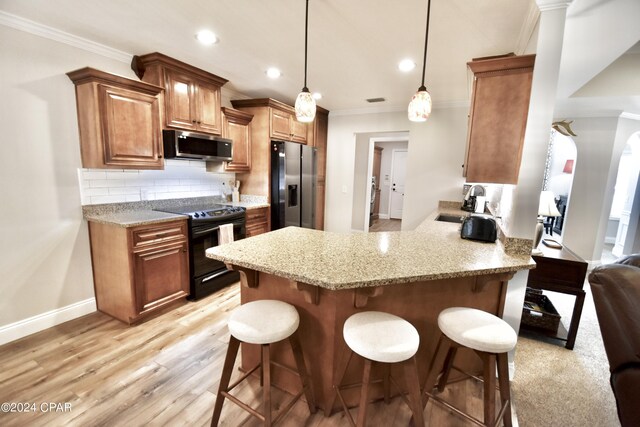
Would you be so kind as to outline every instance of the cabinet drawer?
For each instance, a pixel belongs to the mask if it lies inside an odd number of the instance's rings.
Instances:
[[[185,240],[187,237],[187,228],[186,221],[176,221],[178,222],[173,222],[150,226],[139,227],[132,229],[132,245],[134,248],[151,245],[152,244],[162,243],[179,240]]]
[[[260,223],[254,224],[246,226],[246,237],[250,237],[265,233],[269,231],[268,228],[268,224],[267,222],[264,222]]]
[[[262,222],[267,222],[268,218],[268,207],[263,207],[265,208],[247,209],[246,213],[246,217],[247,227],[255,223]]]

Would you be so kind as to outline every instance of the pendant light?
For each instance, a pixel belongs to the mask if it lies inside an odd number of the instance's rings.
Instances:
[[[315,100],[307,87],[307,50],[308,28],[308,8],[309,0],[306,0],[305,25],[305,54],[304,77],[304,87],[297,97],[295,104],[295,110],[297,121],[308,123],[314,120],[316,112],[316,104]]]
[[[422,76],[422,84],[416,93],[414,94],[408,107],[408,117],[410,121],[419,122],[425,122],[431,113],[432,105],[431,97],[424,84],[427,54],[429,28],[430,8],[431,0],[427,0],[427,17],[425,41],[424,52],[424,58]]]

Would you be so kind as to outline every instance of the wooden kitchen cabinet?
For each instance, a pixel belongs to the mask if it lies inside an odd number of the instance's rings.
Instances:
[[[262,207],[260,208],[250,208],[246,210],[246,237],[249,237],[265,233],[270,231],[269,218],[269,207]]]
[[[87,67],[66,74],[75,85],[82,165],[86,168],[151,169],[163,169],[162,146],[162,107],[164,96],[162,87],[118,76]]]
[[[225,171],[230,171],[234,172],[251,170],[251,151],[252,147],[251,142],[252,137],[251,133],[252,129],[251,124],[254,115],[245,112],[229,108],[222,107],[223,119],[223,137],[233,140],[233,152],[232,156],[233,160],[224,164]]]
[[[133,323],[177,300],[184,298],[189,295],[189,270],[187,220],[180,220],[126,228],[117,225],[89,222],[95,293],[98,310],[129,324]]]
[[[317,107],[315,120],[309,125],[308,144],[316,148],[316,157],[317,161],[316,168],[316,194],[315,213],[316,229],[320,230],[324,229],[325,186],[326,178],[326,153],[327,147],[328,117],[329,111],[320,107]]]
[[[467,182],[517,184],[528,113],[535,54],[522,56],[508,56],[474,60],[467,64],[474,74],[473,89],[469,118],[467,148],[464,171]]]
[[[145,81],[165,88],[166,92],[165,103],[165,127],[170,128],[194,131],[216,135],[222,135],[221,88],[227,80],[205,71],[157,52],[141,56],[134,56],[131,66],[138,77]]]
[[[307,131],[308,127],[307,123],[302,123],[297,120],[295,113],[275,108],[270,108],[270,135],[272,139],[277,140],[291,141],[300,143],[307,144]]]

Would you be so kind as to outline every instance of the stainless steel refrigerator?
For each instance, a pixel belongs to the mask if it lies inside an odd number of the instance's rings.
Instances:
[[[316,148],[292,142],[272,141],[271,160],[271,229],[274,230],[289,226],[295,226],[315,229],[316,155]]]

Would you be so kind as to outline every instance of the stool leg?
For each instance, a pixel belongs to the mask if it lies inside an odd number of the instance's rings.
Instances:
[[[412,358],[404,362],[405,383],[408,393],[408,398],[413,415],[414,425],[418,427],[424,427],[423,410],[423,403],[421,398],[421,394],[416,360],[414,355]]]
[[[298,335],[296,330],[289,338],[297,368],[301,379],[303,390],[309,409],[310,413],[316,413],[316,406],[311,381],[307,370]]]
[[[497,354],[498,372],[500,392],[502,404],[509,403],[503,417],[504,427],[512,427],[511,408],[510,389],[508,365],[508,353]]]
[[[456,356],[458,347],[452,344],[448,352],[444,364],[443,373],[438,383],[437,388],[439,392],[443,392],[448,381],[455,357]]]
[[[216,427],[218,424],[222,409],[223,403],[225,398],[222,392],[227,392],[233,368],[238,351],[240,343],[236,338],[231,335],[224,363],[215,403],[214,410],[211,422],[211,427]]]
[[[390,403],[390,364],[386,363],[385,363],[383,367],[384,372],[383,374],[384,396],[384,400],[387,405]]]
[[[360,401],[358,411],[357,421],[356,423],[357,427],[364,427],[366,420],[366,415],[368,404],[368,400],[370,381],[370,377],[372,365],[372,361],[365,358],[363,374],[363,383],[361,391]]]
[[[495,354],[482,352],[478,352],[483,360],[484,400],[484,425],[489,426],[494,426],[496,416],[495,409],[495,382],[496,360]]]
[[[429,366],[429,370],[424,385],[423,391],[426,393],[431,393],[436,383],[436,380],[441,368],[444,364],[445,358],[448,353],[450,344],[443,334],[441,334],[434,355],[433,355]],[[423,407],[427,405],[428,399],[428,394],[423,403]]]
[[[262,344],[262,371],[264,380],[263,391],[263,414],[265,418],[264,426],[269,427],[271,426],[271,382],[270,349],[270,344]]]

